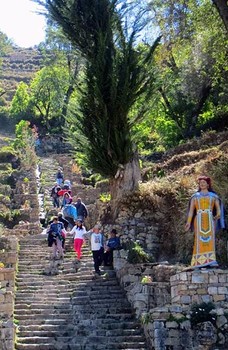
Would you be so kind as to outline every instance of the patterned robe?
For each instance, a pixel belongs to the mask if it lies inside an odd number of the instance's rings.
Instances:
[[[223,228],[224,226],[224,222],[223,211],[220,204],[219,197],[213,192],[209,192],[205,193],[201,192],[197,192],[191,197],[188,215],[188,222],[192,224],[195,235],[194,240],[193,256],[192,257],[191,266],[195,267],[214,266],[219,266],[216,260],[215,243],[215,237],[216,227]]]

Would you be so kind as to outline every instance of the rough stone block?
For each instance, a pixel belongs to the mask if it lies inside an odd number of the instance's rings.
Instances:
[[[207,294],[207,292],[206,288],[200,288],[202,289],[197,289],[197,294],[202,295]]]
[[[226,275],[222,274],[221,276],[219,273],[218,278],[218,282],[221,283],[225,283],[226,281]]]
[[[179,280],[183,281],[187,281],[188,279],[187,277],[187,273],[185,272],[183,272],[179,274]]]
[[[175,321],[167,321],[166,323],[166,327],[169,328],[178,328],[178,323]]]
[[[205,282],[204,275],[198,274],[192,274],[192,283],[203,283]]]
[[[181,303],[186,304],[190,304],[191,302],[191,297],[187,295],[183,296],[181,296],[180,301]]]
[[[218,283],[218,276],[216,275],[211,275],[213,276],[209,276],[209,283]]]
[[[228,290],[227,287],[218,287],[218,294],[228,294]]]
[[[225,301],[226,300],[226,296],[224,295],[213,295],[213,300],[214,302]]]
[[[217,295],[218,293],[218,288],[216,287],[208,287],[208,294],[211,295]]]
[[[213,301],[212,296],[208,295],[202,295],[202,301],[207,303]]]

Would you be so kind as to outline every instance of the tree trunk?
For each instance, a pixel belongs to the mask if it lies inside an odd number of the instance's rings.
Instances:
[[[228,7],[227,0],[212,0],[212,1],[217,9],[221,19],[222,19],[223,22],[228,33]]]
[[[120,165],[115,177],[110,180],[110,186],[111,198],[115,201],[122,198],[124,196],[133,191],[137,190],[139,185],[139,181],[141,181],[141,172],[139,164],[138,156],[135,154],[133,158],[126,164],[124,166]]]

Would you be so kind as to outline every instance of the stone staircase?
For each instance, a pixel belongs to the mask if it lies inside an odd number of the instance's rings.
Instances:
[[[19,262],[16,283],[17,288],[14,313],[15,321],[18,326],[15,349],[20,350],[30,350],[34,349],[45,350],[96,350],[106,349],[113,350],[117,349],[140,350],[147,349],[144,335],[139,323],[136,319],[129,303],[115,276],[114,271],[108,271],[105,275],[97,277],[93,274],[93,266],[92,257],[87,247],[83,247],[83,256],[81,260],[81,265],[78,271],[74,268],[75,255],[71,248],[71,237],[68,236],[64,260],[54,261],[58,269],[58,275],[44,275],[45,269],[50,263],[50,250],[47,246],[46,235],[40,235],[25,237],[20,240]]]
[[[140,323],[136,318],[130,304],[127,300],[125,293],[120,286],[113,270],[107,270],[105,275],[96,277],[93,272],[93,263],[92,256],[87,246],[83,246],[83,255],[79,266],[75,258],[75,254],[72,249],[72,237],[67,236],[64,260],[51,260],[51,249],[47,245],[47,237],[45,230],[40,234],[21,237],[20,244],[18,270],[16,278],[16,295],[14,316],[17,327],[15,350],[101,350],[105,349],[110,350],[120,349],[133,350],[144,350],[148,349]],[[52,204],[50,196],[50,189],[55,181],[55,176],[59,164],[56,157],[40,159],[41,176],[40,183],[45,207],[51,210]]]

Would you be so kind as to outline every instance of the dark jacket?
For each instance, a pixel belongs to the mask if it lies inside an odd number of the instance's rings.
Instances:
[[[56,177],[57,179],[61,179],[59,178],[63,179],[64,177],[63,173],[60,171],[58,171]]]
[[[58,193],[61,189],[62,188],[58,185],[56,185],[52,187],[51,192],[51,197],[55,198],[59,197]]]
[[[47,233],[48,233],[48,239],[47,237],[48,242],[48,246],[51,247],[56,240],[57,236],[61,241],[62,239],[61,231],[65,228],[64,227],[63,223],[58,221],[59,222],[55,223],[52,222],[49,229]]]
[[[58,220],[63,223],[65,229],[67,229],[67,228],[69,224],[68,220],[64,219],[66,218],[60,217],[59,216]]]
[[[88,215],[88,211],[85,204],[82,202],[78,203],[77,201],[74,205],[77,209],[77,213],[78,217],[81,217],[86,218]]]

